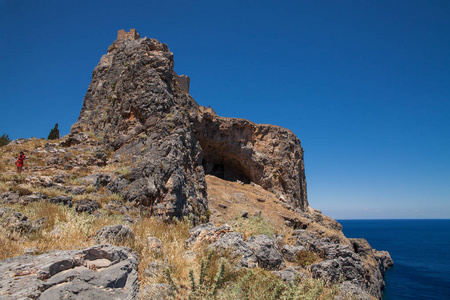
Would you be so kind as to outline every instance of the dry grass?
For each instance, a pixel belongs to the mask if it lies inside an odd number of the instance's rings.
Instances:
[[[275,234],[278,233],[277,229],[265,218],[261,216],[251,216],[247,218],[242,218],[238,217],[230,224],[234,229],[236,231],[242,233],[245,239],[251,236],[264,234],[270,237],[274,237]]]
[[[241,269],[233,280],[219,295],[218,299],[259,299],[264,300],[293,299],[318,300],[333,299],[339,293],[339,289],[335,286],[327,286],[323,281],[316,279],[302,279],[298,278],[297,281],[290,285],[286,285],[279,277],[268,271],[260,269]]]
[[[169,282],[163,273],[155,277],[149,277],[144,273],[150,262],[157,260],[165,261],[170,267],[172,280],[178,289],[174,299],[212,299],[206,295],[212,293],[216,276],[220,273],[221,256],[213,254],[205,276],[204,291],[193,293],[191,277],[198,281],[202,263],[208,256],[205,245],[199,244],[193,249],[186,249],[185,241],[189,236],[189,229],[191,225],[187,220],[167,223],[144,214],[132,216],[136,222],[130,225],[135,235],[134,239],[125,241],[117,245],[129,247],[137,251],[139,258],[139,266],[138,271],[141,288],[153,283]],[[98,230],[107,225],[124,224],[123,216],[100,209],[101,218],[85,213],[78,213],[72,208],[41,201],[23,205],[17,204],[8,206],[34,220],[45,217],[47,221],[41,231],[28,237],[16,236],[11,240],[4,228],[0,229],[0,259],[22,255],[27,248],[36,248],[41,252],[57,249],[65,250],[87,247],[93,245],[93,237]],[[295,213],[283,207],[276,196],[256,185],[244,185],[234,182],[228,182],[212,176],[207,176],[208,192],[210,199],[211,221],[216,224],[228,223],[247,238],[252,235],[263,234],[269,235],[282,234],[288,238],[292,233],[292,229],[285,226],[283,216],[296,216]],[[120,173],[127,177],[130,173],[131,156],[121,156],[118,162],[101,167],[93,166],[78,166],[70,170],[63,170],[63,165],[46,166],[46,154],[40,151],[48,141],[34,139],[18,146],[8,145],[0,149],[0,192],[13,190],[21,194],[42,193],[50,197],[69,194],[59,189],[25,184],[28,175],[38,176],[51,175],[62,171],[67,174],[65,185],[86,185],[79,178],[97,172]],[[256,268],[251,270],[234,268],[234,261],[226,260],[223,276],[224,283],[217,294],[217,299],[331,299],[337,292],[336,288],[327,286],[320,281],[309,279],[292,286],[285,285],[280,278],[267,271]],[[98,189],[92,186],[87,186],[87,194],[72,196],[74,202],[88,198],[97,201],[102,206],[112,200],[122,201],[123,197],[116,194],[110,194],[103,188]],[[76,159],[86,159],[93,154],[92,149],[91,148],[66,149],[66,154],[59,156],[66,162]],[[15,158],[20,150],[24,150],[29,157],[22,175],[15,174]],[[156,252],[147,242],[149,236],[160,238],[163,245],[163,252]],[[299,258],[298,265],[308,265],[316,259],[307,253]],[[313,224],[310,229],[330,236],[337,233],[333,231]],[[249,219],[239,218],[242,211],[248,211]],[[228,206],[226,210],[218,205],[222,203]],[[28,154],[33,150],[38,150],[32,155]],[[102,139],[91,135],[91,138]]]

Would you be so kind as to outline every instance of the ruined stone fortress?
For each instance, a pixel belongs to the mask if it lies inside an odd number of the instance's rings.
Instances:
[[[127,32],[123,29],[119,30],[118,29],[117,39],[122,39],[135,40],[140,38],[140,36],[136,29],[130,29],[130,32]]]
[[[136,40],[140,38],[140,36],[136,29],[132,29],[131,28],[129,32],[127,32],[124,29],[118,30],[117,39],[134,40]],[[190,79],[188,76],[184,75],[179,75],[175,74],[175,77],[177,81],[180,85],[183,90],[189,95],[189,91]]]

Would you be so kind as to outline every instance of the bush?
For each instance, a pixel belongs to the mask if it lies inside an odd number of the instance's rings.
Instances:
[[[50,140],[55,140],[60,138],[59,134],[58,123],[56,123],[55,126],[50,132],[47,139]]]
[[[319,256],[315,253],[310,251],[302,250],[303,251],[299,251],[296,255],[296,262],[303,267],[305,267],[317,262],[318,262],[321,260]]]
[[[3,134],[4,135],[0,136],[0,147],[4,146],[10,143],[11,141],[9,137],[7,136],[9,135]]]
[[[269,221],[265,218],[260,215],[255,216],[251,216],[248,218],[238,218],[232,223],[232,227],[234,227],[236,231],[243,234],[245,239],[252,236],[264,234],[270,237],[274,237],[275,229]]]

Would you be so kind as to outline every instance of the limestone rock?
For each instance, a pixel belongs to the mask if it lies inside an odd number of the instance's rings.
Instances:
[[[127,248],[108,245],[101,245],[80,250],[64,251],[54,251],[36,256],[21,256],[7,259],[0,262],[0,293],[3,299],[103,299],[136,299],[139,290],[139,286],[137,270],[138,262],[137,254]]]
[[[113,176],[112,174],[104,173],[95,173],[97,174],[92,174],[81,178],[81,180],[90,185],[97,187],[105,186],[109,184],[111,181]]]
[[[72,197],[68,196],[61,195],[48,199],[47,201],[54,204],[60,204],[65,205],[69,207],[71,207],[73,206]]]
[[[60,145],[64,147],[68,147],[79,144],[89,139],[88,135],[84,133],[78,132],[76,133],[71,133],[68,138],[61,142],[60,141]]]
[[[284,260],[278,251],[274,240],[265,235],[260,235],[251,237],[246,241],[241,233],[231,232],[228,224],[218,228],[209,223],[198,226],[192,231],[191,236],[187,241],[185,245],[190,246],[200,240],[207,243],[213,241],[207,248],[222,254],[227,254],[234,258],[241,258],[236,266],[250,268],[259,267],[271,270],[277,270],[285,266]],[[226,233],[222,233],[224,228]]]
[[[80,213],[82,212],[86,212],[90,214],[93,214],[96,210],[100,208],[100,207],[97,201],[87,199],[89,200],[81,200],[77,202],[76,201],[76,205],[75,210]]]
[[[254,253],[256,257],[259,267],[270,270],[278,270],[284,267],[285,265],[283,258],[276,248],[274,240],[270,238],[266,235],[259,235],[248,238],[247,243]]]
[[[15,239],[19,236],[26,236],[28,237],[32,234],[39,232],[45,224],[46,220],[44,217],[36,220],[29,220],[28,216],[21,214],[23,213],[18,212],[13,209],[0,206],[0,226],[6,229],[7,235],[10,239]]]
[[[305,247],[301,246],[284,245],[281,250],[281,253],[285,260],[289,261],[290,262],[295,262],[297,259],[297,255],[300,251],[304,251],[306,250]]]
[[[239,267],[253,268],[258,266],[258,262],[254,252],[245,241],[242,234],[235,232],[229,232],[224,235],[219,239],[208,247],[208,248],[218,252],[220,254],[229,254],[233,258],[240,258],[240,259],[237,265]]]
[[[225,224],[219,227],[215,227],[213,224],[208,222],[208,223],[201,224],[189,230],[190,237],[185,242],[188,247],[190,247],[198,243],[210,244],[216,241],[227,233],[232,231],[229,225]]]
[[[132,230],[129,226],[123,225],[115,225],[113,226],[106,226],[104,227],[96,233],[95,238],[95,242],[99,244],[112,243],[119,243],[124,241],[128,239],[132,239],[134,238],[134,234]]]
[[[373,251],[376,259],[379,264],[381,273],[384,275],[387,269],[391,268],[394,264],[394,263],[388,251],[378,251],[374,249]]]
[[[212,110],[200,107],[189,95],[188,78],[175,74],[173,56],[167,46],[154,39],[138,38],[134,39],[118,39],[111,45],[94,70],[92,80],[85,97],[78,121],[74,124],[64,146],[87,142],[86,131],[103,138],[102,145],[105,149],[114,151],[114,157],[129,157],[133,160],[128,166],[131,174],[126,178],[114,179],[108,187],[110,191],[121,194],[134,205],[151,207],[153,214],[165,219],[176,217],[190,216],[196,224],[207,220],[208,205],[206,191],[205,172],[245,183],[253,182],[278,194],[283,201],[304,210],[308,207],[302,148],[299,141],[291,131],[276,126],[255,124],[243,119],[220,118]],[[105,156],[95,152],[95,158],[104,161]]]
[[[344,282],[338,285],[340,289],[340,293],[333,299],[338,300],[356,299],[361,300],[373,300],[373,297],[365,290],[360,286],[347,281]]]
[[[203,151],[203,165],[206,172],[228,180],[239,180],[245,183],[253,182],[279,195],[284,201],[304,210],[308,209],[305,172],[303,158],[303,150],[297,137],[289,130],[271,125],[258,125],[244,119],[237,119],[220,117],[206,110],[200,110],[195,119],[195,132]]]
[[[0,202],[5,204],[9,204],[18,203],[20,197],[18,193],[14,192],[5,192],[0,194]]]
[[[273,275],[274,274],[280,277],[284,281],[288,283],[292,283],[302,278],[307,278],[307,275],[303,272],[302,272],[301,268],[297,267],[288,267],[284,269],[279,271],[273,271]]]
[[[201,152],[197,138],[193,135],[187,111],[199,107],[183,89],[173,69],[173,55],[166,45],[154,39],[141,38],[132,40],[122,39],[116,40],[94,70],[92,81],[86,94],[78,122],[73,126],[69,137],[74,137],[80,133],[90,131],[97,135],[102,135],[104,145],[115,152],[115,156],[138,156],[145,159],[127,166],[132,170],[128,185],[114,190],[136,205],[152,206],[153,213],[163,218],[193,216],[195,222],[199,222],[201,216],[206,214],[207,208],[204,173],[201,167]]]

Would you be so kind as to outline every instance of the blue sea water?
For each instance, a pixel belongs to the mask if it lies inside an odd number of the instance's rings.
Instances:
[[[394,262],[394,267],[387,271],[385,275],[386,288],[383,293],[383,300],[410,299],[434,299],[439,300],[450,299],[450,220],[338,220],[343,226],[343,233],[350,238],[365,238],[375,250],[388,250]]]

